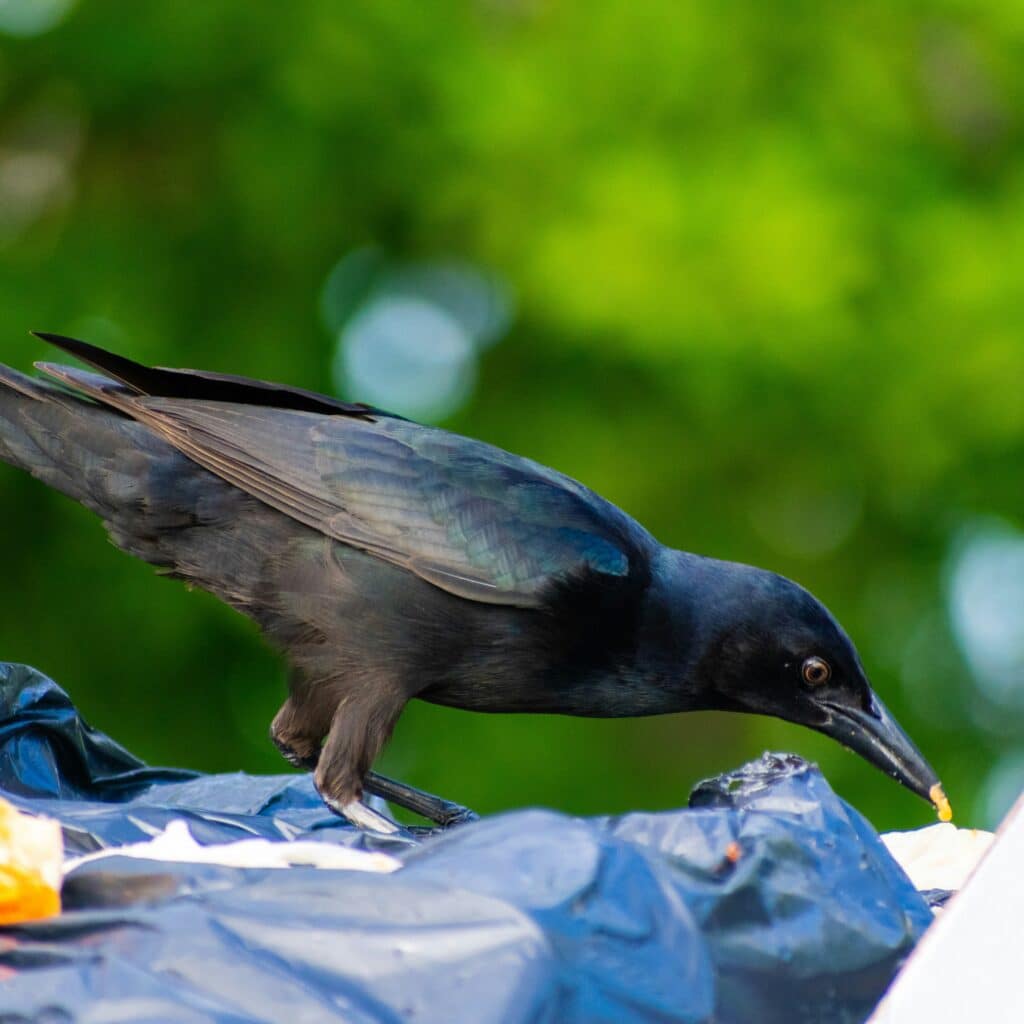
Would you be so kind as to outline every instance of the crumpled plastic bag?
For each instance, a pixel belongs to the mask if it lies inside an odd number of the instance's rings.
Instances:
[[[695,790],[691,809],[584,820],[538,809],[503,814],[422,839],[366,837],[325,810],[306,776],[214,776],[146,767],[104,735],[85,726],[61,689],[31,668],[0,665],[0,790],[20,806],[61,820],[68,850],[79,853],[141,840],[182,817],[200,844],[258,837],[283,841],[297,837],[384,850],[404,861],[401,869],[389,875],[299,867],[277,870],[108,858],[84,864],[64,879],[64,914],[52,920],[0,929],[0,1021],[57,1020],[291,1021],[592,1022],[840,1022],[864,1020],[932,918],[928,908],[864,819],[834,794],[816,768],[796,758],[773,754]]]

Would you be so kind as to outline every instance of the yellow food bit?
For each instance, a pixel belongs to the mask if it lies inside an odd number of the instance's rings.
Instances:
[[[0,865],[0,925],[4,925],[49,917],[59,914],[61,909],[59,894],[34,871],[11,865]]]
[[[942,788],[941,784],[936,783],[929,791],[929,797],[936,808],[939,820],[943,822],[948,822],[952,820],[953,816],[951,805]]]

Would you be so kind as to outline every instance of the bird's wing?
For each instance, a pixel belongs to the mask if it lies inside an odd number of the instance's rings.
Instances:
[[[297,520],[329,536],[408,569],[442,589],[478,601],[527,607],[543,605],[545,592],[555,583],[590,573],[623,578],[638,570],[650,538],[631,518],[578,483],[554,471],[481,442],[395,418],[364,418],[227,402],[129,394],[118,385],[99,387],[94,374],[43,364],[45,371],[140,420],[203,467]]]

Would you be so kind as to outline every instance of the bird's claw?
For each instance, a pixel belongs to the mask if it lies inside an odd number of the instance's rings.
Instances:
[[[319,750],[316,755],[304,756],[275,735],[272,729],[269,737],[284,759],[295,768],[307,771],[313,771],[317,766],[319,759]]]
[[[324,796],[324,802],[330,810],[356,827],[365,831],[369,831],[387,835],[393,835],[404,831],[401,826],[387,817],[374,810],[358,799],[343,803]]]
[[[443,813],[436,822],[440,829],[444,830],[453,827],[478,821],[480,817],[477,813],[468,808],[454,804],[451,811]]]

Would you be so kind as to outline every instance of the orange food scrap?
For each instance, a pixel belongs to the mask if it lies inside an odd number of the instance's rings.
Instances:
[[[734,864],[738,862],[742,855],[742,850],[738,842],[732,840],[725,849],[725,857],[730,863]]]
[[[62,838],[59,824],[55,821],[22,813],[0,797],[0,924],[8,924],[54,916],[60,912],[59,890],[61,882]]]
[[[60,912],[59,893],[51,887],[36,873],[8,865],[0,865],[0,924],[9,924],[54,916]]]

